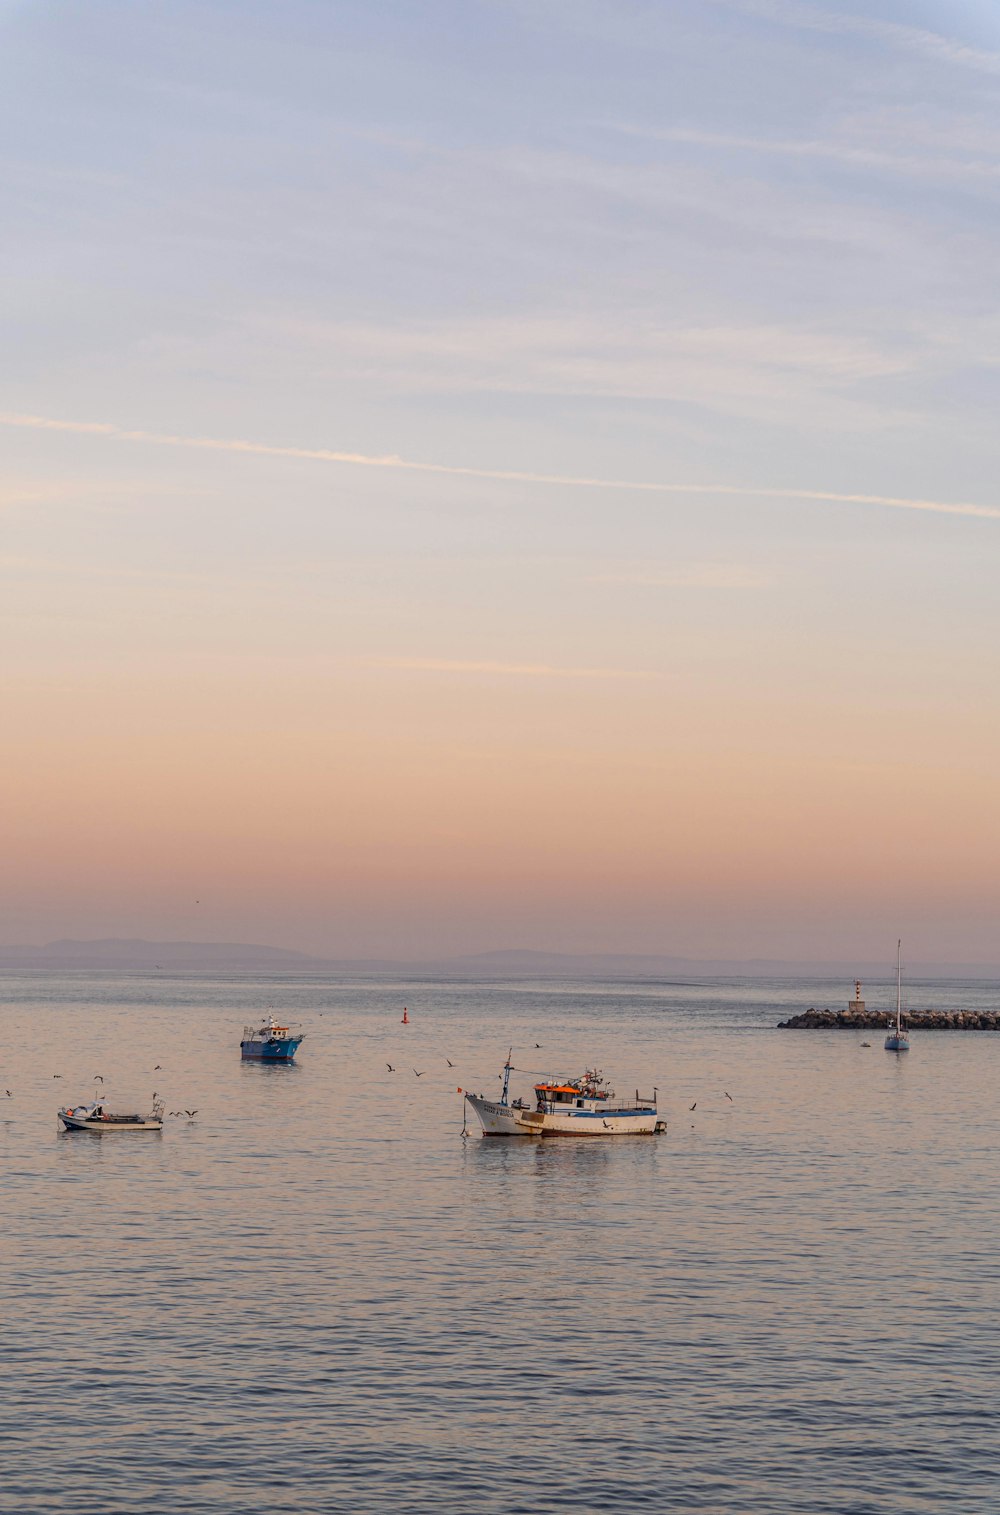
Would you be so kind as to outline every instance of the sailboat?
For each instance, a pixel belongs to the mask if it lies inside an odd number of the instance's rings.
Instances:
[[[895,1027],[890,1026],[884,1045],[886,1050],[897,1052],[909,1050],[909,1040],[908,1033],[902,1028],[901,1019],[901,940],[897,941],[897,1002]]]

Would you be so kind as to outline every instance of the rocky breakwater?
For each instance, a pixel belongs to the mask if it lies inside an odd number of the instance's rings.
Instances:
[[[883,1029],[895,1023],[895,1011],[810,1009],[779,1023],[779,1029],[835,1029],[852,1030]],[[1000,1011],[930,1010],[905,1013],[902,1018],[904,1027],[911,1030],[1000,1030]]]

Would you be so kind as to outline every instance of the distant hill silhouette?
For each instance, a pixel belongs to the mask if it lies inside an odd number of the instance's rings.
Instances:
[[[40,946],[0,946],[0,968],[78,969],[181,970],[252,971],[308,968],[312,961],[306,954],[291,950],[255,944],[158,941],[113,938],[96,940],[63,939]]]
[[[709,959],[651,954],[563,953],[524,949],[509,949],[432,959],[331,959],[262,944],[112,939],[91,940],[62,939],[40,946],[0,946],[0,971],[125,971],[135,973],[240,973],[367,976],[381,974],[392,977],[480,979],[498,978],[684,981],[689,978],[722,977],[819,977],[845,980],[845,996],[855,975],[876,980],[892,976],[893,962],[838,961],[808,962],[773,959]],[[1000,964],[910,963],[910,978],[1000,978]]]

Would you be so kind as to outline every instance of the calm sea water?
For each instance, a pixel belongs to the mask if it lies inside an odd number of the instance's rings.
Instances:
[[[848,984],[743,981],[636,985],[151,979],[81,975],[0,979],[4,1015],[0,1091],[4,1218],[0,1239],[4,1304],[0,1499],[9,1510],[236,1515],[240,1512],[736,1511],[740,1514],[998,1511],[1000,1313],[1000,1034],[916,1034],[908,1057],[886,1055],[877,1034],[774,1031],[788,1012],[847,1001]],[[493,1091],[509,1044],[518,1069],[574,1072],[596,1061],[624,1093],[658,1084],[666,1136],[576,1143],[464,1139],[460,1086]],[[119,1109],[146,1108],[155,1088],[175,1111],[162,1136],[59,1134],[56,1106],[91,1096],[98,1073]],[[265,1068],[239,1062],[240,1028],[272,1006],[307,1029],[296,1067]],[[1000,1006],[998,984],[911,985],[911,1006]],[[870,1006],[894,1001],[889,983],[865,987]]]

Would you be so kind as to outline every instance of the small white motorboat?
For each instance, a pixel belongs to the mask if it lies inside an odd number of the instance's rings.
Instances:
[[[103,1099],[58,1110],[58,1117],[67,1130],[84,1130],[105,1133],[113,1131],[162,1131],[164,1107],[162,1100],[154,1099],[150,1114],[127,1114],[110,1112]]]

